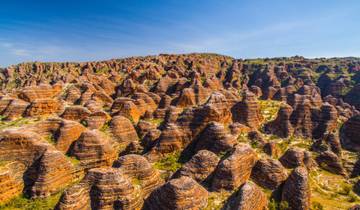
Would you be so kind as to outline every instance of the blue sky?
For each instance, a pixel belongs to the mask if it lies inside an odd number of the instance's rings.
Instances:
[[[165,53],[211,52],[229,55],[238,58],[248,58],[302,55],[306,57],[360,56],[360,1],[355,0],[240,0],[103,0],[0,0],[0,67],[27,61],[78,61],[99,60],[129,56]]]

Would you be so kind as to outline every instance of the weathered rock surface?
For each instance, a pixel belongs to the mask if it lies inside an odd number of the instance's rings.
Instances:
[[[133,125],[129,119],[123,116],[116,116],[112,118],[110,122],[110,130],[113,135],[115,140],[120,143],[127,143],[138,140],[138,136],[135,129]]]
[[[76,140],[70,154],[79,160],[82,167],[87,168],[87,169],[92,168],[104,166],[110,166],[115,158],[116,153],[114,149],[111,145],[110,140],[103,134],[97,130],[85,130],[81,135],[78,140]]]
[[[206,180],[211,178],[210,176],[215,169],[220,159],[217,155],[209,151],[205,150],[201,150],[198,152],[173,175],[173,178],[177,178],[183,176],[187,176],[192,178],[199,183],[201,183]]]
[[[308,172],[305,167],[299,167],[295,169],[294,169],[292,173],[290,174],[283,187],[282,194],[282,201],[286,201],[291,209],[298,210],[303,210],[310,209],[310,198],[311,194],[310,190]]]
[[[34,174],[30,173],[28,174],[29,178],[36,177],[35,179],[29,181],[34,183],[31,183],[31,193],[32,197],[48,197],[48,196],[58,192],[61,188],[62,189],[72,182],[73,178],[72,175],[73,167],[71,163],[60,151],[52,150],[47,149],[42,155],[39,160],[34,163],[30,168],[30,170],[34,169],[35,170]]]
[[[308,155],[306,151],[303,149],[295,147],[288,149],[279,159],[283,166],[284,166],[287,168],[293,168],[310,164],[310,161],[312,161],[308,159]]]
[[[111,168],[94,168],[89,171],[84,179],[80,183],[73,186],[64,192],[57,206],[58,209],[68,210],[73,209],[90,209],[139,209],[142,205],[140,189],[133,185],[129,179],[119,169]]]
[[[231,150],[233,147],[237,142],[235,137],[228,133],[223,125],[219,123],[213,122],[206,127],[200,136],[197,143],[195,147],[196,152],[197,151],[205,149],[215,153],[218,154]]]
[[[30,104],[26,111],[26,115],[31,117],[45,115],[53,114],[59,112],[61,109],[60,102],[56,100],[52,99],[36,99]]]
[[[329,151],[324,151],[326,152],[322,152],[317,156],[316,160],[319,166],[324,169],[336,174],[345,175],[346,175],[345,169],[343,168],[341,159],[335,154],[333,152]]]
[[[360,151],[360,143],[359,139],[360,131],[360,115],[357,115],[351,118],[343,124],[343,126],[341,130],[341,142],[343,147],[350,150]]]
[[[260,113],[260,108],[258,103],[257,103],[255,95],[250,92],[246,92],[243,97],[243,100],[232,107],[233,121],[242,123],[248,126],[253,128],[257,128],[260,124],[262,120],[262,117]]]
[[[277,118],[273,121],[265,125],[265,131],[272,134],[279,136],[281,138],[286,138],[292,135],[294,131],[294,129],[290,121],[290,117],[292,113],[293,110],[291,106],[287,105],[283,106],[279,109]]]
[[[214,175],[212,182],[211,189],[217,191],[223,189],[229,190],[233,190],[237,188],[246,182],[250,177],[252,169],[256,161],[256,154],[253,149],[249,146],[244,144],[240,144],[235,147],[230,156],[220,162],[215,170]]]
[[[283,167],[279,161],[272,159],[261,159],[256,162],[256,163],[252,170],[251,178],[258,184],[264,188],[268,188],[269,189],[274,190],[278,187],[286,180],[287,176],[287,172],[285,168]]]
[[[133,155],[128,155],[122,156],[114,162],[114,167],[121,169],[123,173],[134,180],[139,182],[142,190],[143,197],[147,197],[152,191],[158,187],[163,184],[163,181],[158,170],[154,169],[150,163],[143,156],[137,155],[131,154]]]
[[[156,210],[179,209],[192,209],[190,210],[200,209],[206,207],[208,199],[208,192],[204,188],[191,178],[184,176],[179,178],[171,180],[159,188],[152,192],[152,193],[145,202],[144,210]]]
[[[264,192],[263,193],[260,187],[259,187],[255,184],[251,182],[247,182],[243,185],[242,185],[238,192],[236,192],[234,198],[231,199],[226,205],[225,209],[234,210],[262,210],[267,209],[268,203],[268,201],[266,196]]]
[[[25,166],[18,162],[10,162],[3,164],[0,168],[0,203],[4,203],[12,199],[13,197],[18,196],[22,193],[24,186],[24,185],[21,172],[24,171]]]
[[[63,118],[67,120],[69,120],[80,121],[85,119],[90,116],[91,112],[86,108],[81,106],[71,106],[66,108],[65,109],[65,110],[61,116]]]

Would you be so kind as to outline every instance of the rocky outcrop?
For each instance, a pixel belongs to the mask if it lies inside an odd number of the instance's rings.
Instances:
[[[360,143],[359,139],[360,131],[360,115],[355,115],[357,116],[352,117],[347,121],[344,123],[341,129],[341,143],[344,148],[355,151],[360,151]]]
[[[183,89],[178,99],[177,100],[177,106],[180,107],[185,107],[192,106],[196,105],[196,102],[194,90],[191,88],[187,88]]]
[[[255,95],[250,92],[246,92],[243,97],[242,101],[234,105],[232,108],[233,121],[236,122],[242,123],[250,127],[255,128],[259,127],[260,124],[262,120],[262,117],[260,113],[260,108],[255,96]]]
[[[76,184],[66,189],[62,195],[58,203],[57,204],[55,209],[60,210],[86,210],[91,209],[91,203],[89,194],[90,190],[90,186],[89,188],[86,183],[79,183],[81,184]]]
[[[110,130],[116,141],[120,143],[129,143],[133,141],[137,141],[138,140],[138,136],[135,129],[133,125],[129,119],[123,116],[116,116],[112,118],[110,122]]]
[[[42,85],[36,86],[31,86],[24,89],[20,91],[19,95],[19,99],[20,98],[28,102],[34,102],[35,100],[42,99],[53,98],[60,93],[62,89],[61,86],[54,86],[43,84]]]
[[[18,129],[11,129],[0,132],[0,159],[4,161],[18,161],[28,167],[45,152],[47,148],[51,145],[46,142],[42,140],[41,136],[33,132],[24,130],[22,132]],[[16,155],[13,154],[16,153]]]
[[[47,198],[66,188],[57,206],[58,209],[140,209],[145,201],[144,209],[198,209],[215,207],[226,209],[265,209],[267,202],[259,187],[265,188],[267,197],[276,199],[276,204],[282,201],[289,203],[289,209],[309,209],[307,175],[303,170],[315,170],[321,168],[343,176],[336,176],[339,182],[354,183],[346,177],[357,177],[360,167],[356,152],[360,151],[358,137],[360,126],[358,95],[360,76],[360,58],[309,59],[298,56],[289,58],[239,59],[218,55],[197,53],[184,55],[165,55],[137,57],[93,62],[42,63],[38,62],[15,65],[0,70],[0,202],[6,202],[22,193],[29,198]],[[312,179],[312,183],[325,180],[332,175],[320,170],[315,175],[324,180]],[[210,190],[210,205],[206,206],[207,192],[202,186]],[[162,177],[169,181],[164,185]],[[330,208],[325,201],[324,208]],[[259,100],[278,100],[265,102]],[[85,174],[86,178],[79,181]]]
[[[67,210],[74,209],[90,209],[139,209],[142,205],[142,201],[139,189],[134,186],[131,182],[119,169],[111,168],[96,168],[90,170],[84,179],[80,183],[73,186],[64,192],[57,206],[57,209]]]
[[[121,169],[123,173],[132,179],[136,182],[139,182],[142,191],[143,197],[147,197],[152,191],[158,187],[163,184],[163,181],[158,170],[154,169],[151,164],[147,160],[147,159],[142,156],[138,155],[126,155],[121,157],[114,162],[114,167]]]
[[[310,190],[308,173],[305,167],[299,167],[295,169],[294,169],[292,173],[290,174],[283,187],[282,194],[282,201],[286,201],[291,209],[298,210],[305,210],[310,209],[310,197],[311,193]]]
[[[197,151],[205,149],[215,153],[218,154],[226,152],[232,149],[233,147],[237,142],[235,137],[228,133],[223,125],[219,123],[215,122],[211,122],[204,130],[198,139],[198,141],[195,147],[195,151]]]
[[[10,101],[6,108],[1,114],[2,115],[8,120],[14,120],[14,119],[22,117],[25,113],[27,108],[29,105],[29,103],[25,101],[18,99],[14,99]]]
[[[345,169],[343,167],[341,159],[335,154],[333,152],[329,151],[324,151],[326,152],[322,152],[317,156],[316,160],[319,166],[324,169],[336,174],[345,175],[346,175]]]
[[[334,131],[337,127],[337,122],[338,116],[336,108],[329,104],[325,103],[321,108],[320,112],[320,116],[316,120],[317,125],[316,126],[314,129],[313,134],[313,138],[314,138],[318,139],[323,137],[325,135]]]
[[[190,177],[183,176],[179,178],[171,180],[162,186],[151,193],[151,194],[145,202],[143,210],[156,210],[179,209],[201,209],[207,206],[208,193],[205,189]]]
[[[67,120],[81,121],[86,119],[86,118],[90,116],[91,112],[86,108],[81,106],[69,106],[71,107],[66,107],[65,110],[61,116],[63,118]]]
[[[186,145],[186,140],[185,136],[186,134],[175,124],[169,123],[161,133],[153,150],[154,151],[162,153],[169,153],[183,149]]]
[[[264,145],[263,150],[265,153],[271,157],[276,157],[276,158],[280,156],[281,155],[281,151],[278,145],[275,141],[270,141]]]
[[[201,150],[198,152],[187,162],[177,171],[175,173],[172,178],[177,178],[183,176],[187,176],[192,178],[199,183],[201,183],[207,180],[209,180],[212,173],[215,169],[220,159],[217,155],[209,151],[205,150]]]
[[[312,159],[311,161],[311,156],[308,152],[303,149],[295,147],[288,149],[279,159],[283,166],[284,166],[287,168],[294,168],[300,166],[304,166],[310,167],[311,165]]]
[[[105,112],[103,111],[96,111],[89,115],[85,120],[86,124],[89,129],[101,129],[107,122],[107,121],[112,118]]]
[[[33,182],[31,188],[31,197],[38,197],[42,198],[47,197],[58,192],[72,182],[73,178],[72,176],[73,168],[71,163],[61,152],[54,150],[47,149],[42,155],[39,160],[34,163],[28,170],[27,174],[29,178],[28,182]],[[33,176],[34,180],[30,180]],[[36,170],[32,173],[31,172],[32,170]]]
[[[248,181],[243,185],[241,187],[235,194],[233,198],[227,203],[225,208],[223,209],[236,210],[262,210],[267,209],[268,203],[267,197],[266,196],[264,192],[262,192],[261,188],[257,186],[257,185],[253,183]]]
[[[252,174],[251,176],[254,181],[259,185],[265,188],[273,190],[277,189],[286,179],[287,177],[287,172],[286,170],[281,164],[278,160],[270,159],[261,159],[256,162],[256,163],[252,170]]]
[[[298,107],[293,111],[293,112],[290,118],[291,123],[293,126],[294,130],[294,134],[297,135],[305,137],[312,137],[313,124],[312,119],[311,107],[310,102],[307,100],[296,106]]]
[[[135,104],[133,100],[126,98],[117,98],[114,102],[111,108],[111,113],[113,113],[113,115],[121,115],[126,117],[133,122],[136,123],[139,121],[141,114],[141,112]]]
[[[12,198],[17,196],[21,194],[23,190],[24,186],[24,185],[21,172],[25,170],[25,166],[23,164],[13,161],[15,162],[9,162],[3,163],[1,167],[0,168],[0,201],[1,203],[5,203],[12,199]]]
[[[30,104],[26,111],[26,115],[31,117],[44,115],[48,115],[56,113],[60,111],[61,109],[61,105],[60,107],[61,102],[58,101],[53,99],[36,99]]]
[[[56,141],[55,145],[57,149],[65,153],[69,150],[73,142],[77,140],[80,136],[83,131],[85,131],[86,128],[79,123],[74,121],[72,121],[64,120],[61,124],[60,128],[55,132],[55,141]]]
[[[233,190],[237,188],[246,182],[250,177],[252,169],[256,161],[256,154],[253,149],[249,146],[244,144],[240,144],[235,147],[230,156],[222,160],[218,165],[215,171],[211,186],[212,190],[218,191],[222,189]]]
[[[277,118],[273,121],[267,124],[266,123],[264,128],[267,133],[270,133],[278,136],[281,138],[286,138],[292,135],[294,131],[294,129],[290,121],[290,117],[293,111],[292,107],[288,105],[283,105],[285,106],[280,107]]]
[[[85,130],[81,135],[77,141],[75,141],[74,145],[71,151],[70,150],[71,155],[80,160],[81,166],[87,169],[98,167],[111,165],[114,159],[116,154],[114,149],[111,145],[110,140],[98,130]]]

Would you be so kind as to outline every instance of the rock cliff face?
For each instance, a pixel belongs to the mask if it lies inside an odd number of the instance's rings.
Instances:
[[[265,59],[239,59],[213,54],[165,55],[137,57],[94,62],[72,63],[23,63],[0,70],[0,207],[19,208],[15,203],[20,196],[28,202],[47,202],[63,192],[56,206],[57,209],[246,209],[285,208],[287,204],[290,209],[350,209],[360,198],[351,190],[359,175],[360,127],[359,97],[360,58],[307,59],[300,57]]]

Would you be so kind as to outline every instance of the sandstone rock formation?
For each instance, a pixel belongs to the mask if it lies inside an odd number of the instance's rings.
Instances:
[[[269,189],[274,190],[278,187],[286,180],[287,176],[287,172],[285,168],[283,167],[279,161],[271,159],[261,159],[256,162],[256,163],[252,170],[252,172],[251,176],[254,181],[261,186]]]
[[[57,206],[58,209],[89,209],[90,206],[93,209],[136,209],[141,207],[142,202],[139,189],[134,186],[131,182],[119,169],[111,168],[95,168],[90,170],[84,179],[79,183],[66,190],[63,194]]]
[[[236,59],[227,56],[194,53],[183,55],[172,55],[166,54],[91,62],[43,63],[39,62],[23,63],[0,69],[0,206],[8,205],[10,209],[16,208],[13,198],[19,196],[27,202],[45,202],[64,190],[56,209],[266,209],[268,199],[271,207],[283,208],[286,200],[290,209],[322,208],[315,202],[334,198],[334,193],[353,188],[360,170],[358,133],[360,129],[359,107],[360,59],[352,58],[310,59],[298,56],[288,58]],[[338,196],[336,203],[347,208],[355,205],[356,195],[350,191]],[[316,198],[310,207],[310,189],[316,189]],[[323,209],[333,209],[332,202],[322,202]],[[265,195],[260,187],[267,189]],[[168,182],[164,184],[165,175]]]
[[[302,210],[309,209],[310,207],[310,198],[311,194],[309,184],[309,179],[307,170],[303,167],[299,167],[293,170],[293,171],[288,178],[285,183],[282,192],[282,200],[287,202],[289,206],[289,208],[298,210]]]
[[[163,183],[162,179],[158,170],[154,169],[150,163],[143,157],[139,155],[124,155],[114,162],[114,167],[117,167],[122,170],[124,174],[136,181],[140,182],[140,184],[142,191],[143,197],[147,197],[152,191],[158,187]]]
[[[356,115],[345,122],[341,130],[341,140],[342,146],[350,150],[360,151],[360,144],[358,141],[359,137],[360,125],[360,115]]]
[[[110,122],[110,130],[117,142],[122,143],[127,143],[138,140],[138,136],[135,129],[130,120],[125,117],[121,116],[116,116],[112,118]]]
[[[262,115],[261,117],[259,106],[256,100],[255,95],[250,92],[246,92],[243,97],[243,100],[235,105],[236,106],[232,107],[233,121],[242,123],[250,127],[257,128],[260,124],[262,120]]]
[[[247,182],[243,185],[242,185],[238,192],[236,192],[236,194],[234,198],[228,202],[225,208],[227,209],[242,210],[262,210],[267,209],[268,203],[266,196],[264,192],[262,192],[261,188],[257,186],[253,183],[251,182]]]
[[[212,182],[211,189],[216,191],[223,189],[229,190],[233,190],[237,188],[246,182],[250,177],[252,168],[256,161],[256,154],[253,149],[249,146],[244,144],[238,144],[234,149],[231,155],[227,158],[222,160],[218,165],[214,173],[214,176]]]
[[[282,138],[286,138],[292,135],[294,131],[294,129],[290,121],[290,117],[292,113],[293,110],[291,106],[287,105],[283,106],[282,106],[278,112],[278,114],[277,118],[273,121],[265,125],[265,128],[266,132],[276,135]]]
[[[85,130],[81,135],[78,140],[75,141],[72,149],[70,153],[76,158],[80,160],[80,164],[85,168],[92,168],[111,165],[114,159],[116,154],[114,148],[111,147],[111,143],[109,139],[103,134],[97,130]]]
[[[145,202],[144,209],[152,210],[181,209],[200,209],[206,207],[208,198],[208,192],[204,188],[191,178],[184,176],[179,178],[171,180],[159,188],[152,192],[152,193]]]
[[[201,183],[206,180],[211,178],[210,176],[211,174],[215,169],[219,161],[220,160],[218,156],[211,152],[206,150],[201,150],[198,152],[173,175],[173,178],[177,178],[183,176],[187,176],[192,178],[199,183]]]

